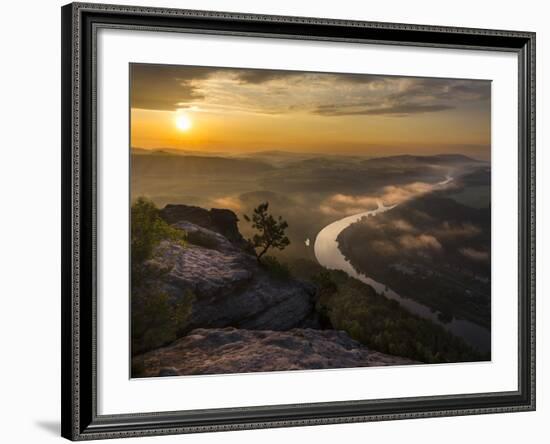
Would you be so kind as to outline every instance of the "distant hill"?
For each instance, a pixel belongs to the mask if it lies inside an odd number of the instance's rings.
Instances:
[[[131,154],[134,155],[146,155],[151,154],[155,151],[152,150],[140,148],[131,148]]]
[[[315,154],[298,152],[279,150],[266,150],[264,151],[258,151],[247,153],[248,155],[261,157],[263,156],[284,157],[298,157],[311,156]]]
[[[282,167],[286,166],[298,161],[311,158],[316,156],[316,154],[290,152],[274,150],[264,151],[241,153],[235,155],[236,158],[245,159],[252,159],[268,163],[275,166]]]
[[[417,164],[428,165],[446,165],[469,164],[480,164],[485,162],[460,154],[439,154],[428,156],[410,155],[400,155],[374,158],[363,161],[362,163],[372,166],[384,166],[407,165],[413,165]]]
[[[174,154],[163,151],[143,155],[139,153],[132,152],[132,161],[133,175],[138,176],[148,175],[157,176],[179,176],[199,174],[225,175],[256,174],[269,171],[274,168],[267,163],[253,159],[243,159],[209,156],[188,155]]]
[[[211,156],[216,157],[232,157],[234,156],[220,151],[216,152],[217,151],[192,150],[190,149],[180,149],[164,147],[158,147],[149,149],[145,148],[137,147],[131,147],[131,154],[160,154],[158,153],[177,155],[193,155],[209,157]]]
[[[292,167],[311,168],[348,168],[358,164],[356,157],[346,156],[325,156],[321,157],[315,157],[297,161],[291,164]]]

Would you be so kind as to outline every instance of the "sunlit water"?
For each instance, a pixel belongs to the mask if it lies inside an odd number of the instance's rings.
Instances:
[[[430,320],[463,339],[472,346],[483,352],[490,351],[490,331],[469,321],[455,319],[447,323],[443,322],[438,318],[439,312],[433,311],[427,306],[408,298],[402,297],[390,288],[356,271],[339,249],[337,239],[338,235],[347,227],[365,217],[374,217],[378,214],[391,210],[398,205],[384,206],[383,202],[378,202],[378,209],[364,212],[343,218],[330,224],[322,229],[317,235],[314,245],[315,256],[320,265],[328,269],[344,271],[348,275],[365,283],[370,286],[378,293],[390,299],[395,300],[405,309],[423,318]],[[447,178],[434,186],[439,188],[443,187],[452,181],[452,177]]]

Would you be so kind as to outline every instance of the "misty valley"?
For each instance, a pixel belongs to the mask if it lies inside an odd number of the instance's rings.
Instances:
[[[386,157],[270,151],[239,153],[210,153],[179,150],[133,148],[131,152],[132,237],[132,373],[134,377],[375,366],[479,361],[491,359],[491,221],[490,200],[491,164],[456,153],[426,156],[400,155]],[[264,248],[258,229],[263,226],[267,232],[279,229],[278,242]]]

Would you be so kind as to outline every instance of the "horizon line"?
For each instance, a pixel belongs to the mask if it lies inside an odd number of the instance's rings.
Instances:
[[[388,155],[374,154],[363,154],[360,152],[347,152],[343,153],[333,152],[305,151],[289,151],[282,149],[263,149],[252,151],[236,151],[230,152],[226,151],[206,150],[198,150],[182,148],[166,147],[156,147],[152,148],[136,147],[131,146],[129,150],[134,151],[139,150],[153,152],[167,152],[168,154],[181,155],[188,153],[208,155],[238,155],[247,155],[274,153],[278,153],[294,155],[315,156],[321,157],[326,156],[357,157],[384,158],[408,156],[413,157],[422,157],[453,156],[461,156],[482,162],[490,162],[490,159],[485,159],[459,152],[437,152],[433,154],[413,154],[409,152],[400,152]],[[485,145],[462,145],[473,147]]]

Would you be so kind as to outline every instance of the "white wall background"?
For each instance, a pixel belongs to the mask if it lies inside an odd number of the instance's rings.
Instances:
[[[0,375],[1,441],[9,443],[45,443],[59,441],[60,381],[60,165],[60,11],[61,1],[51,0],[16,2],[3,2],[0,47],[0,120],[1,139],[0,170],[1,209],[0,220]],[[538,412],[299,428],[133,439],[124,442],[248,443],[311,442],[323,443],[359,441],[392,443],[402,441],[429,443],[497,442],[501,444],[527,441],[533,443],[546,443],[550,418],[550,387],[544,379],[547,359],[543,351],[550,332],[543,320],[550,319],[549,304],[545,304],[543,295],[549,287],[544,275],[545,260],[550,246],[542,227],[550,220],[549,205],[544,205],[543,197],[550,192],[548,179],[542,175],[550,166],[544,152],[545,114],[550,98],[543,76],[550,52],[550,33],[545,29],[550,21],[550,15],[543,1],[486,1],[464,0],[453,2],[418,0],[402,0],[369,2],[353,0],[326,1],[266,0],[261,2],[250,0],[194,0],[132,1],[116,0],[118,3],[287,15],[298,15],[367,20],[536,31],[537,35],[538,213],[538,324]]]

